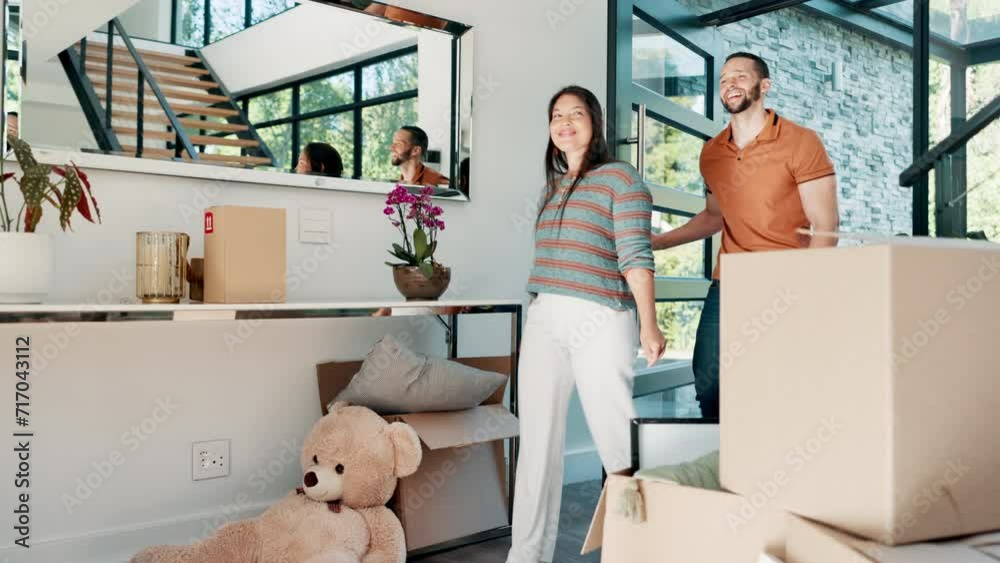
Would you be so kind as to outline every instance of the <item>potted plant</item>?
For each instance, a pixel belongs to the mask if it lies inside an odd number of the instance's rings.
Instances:
[[[3,171],[7,154],[0,161],[0,303],[39,303],[48,295],[52,274],[52,252],[51,235],[35,232],[49,204],[58,214],[62,231],[71,230],[71,218],[76,212],[92,223],[100,221],[100,212],[91,192],[91,187],[86,175],[73,163],[65,168],[37,163],[29,143],[10,135],[8,142],[21,169],[20,179],[15,172]],[[11,180],[16,184],[21,196],[20,205],[11,206],[8,202],[8,184]],[[53,173],[60,179],[53,181]]]
[[[408,300],[434,300],[443,294],[450,282],[450,270],[433,259],[437,248],[437,232],[445,230],[445,224],[441,217],[443,209],[431,203],[432,187],[423,187],[417,195],[410,193],[404,186],[398,185],[387,196],[383,213],[393,226],[397,228],[402,238],[402,244],[394,243],[389,253],[403,262],[386,262],[393,270],[394,281],[397,288]]]

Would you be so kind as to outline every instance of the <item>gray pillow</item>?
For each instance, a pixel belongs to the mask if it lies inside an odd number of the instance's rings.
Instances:
[[[415,353],[389,335],[385,335],[372,349],[366,357],[359,372],[354,376],[349,384],[332,402],[345,401],[351,404],[365,406],[382,415],[459,410],[471,408],[479,405],[496,391],[507,379],[505,375],[478,369],[456,362]]]

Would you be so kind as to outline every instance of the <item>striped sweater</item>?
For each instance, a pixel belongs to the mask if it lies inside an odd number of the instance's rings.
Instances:
[[[655,270],[650,236],[652,204],[651,194],[633,167],[627,163],[613,162],[599,167],[586,174],[566,203],[561,220],[559,208],[572,182],[564,178],[552,199],[541,212],[535,234],[535,259],[526,290],[533,295],[540,293],[552,293],[588,299],[619,310],[635,308],[635,302],[623,273],[634,268]]]

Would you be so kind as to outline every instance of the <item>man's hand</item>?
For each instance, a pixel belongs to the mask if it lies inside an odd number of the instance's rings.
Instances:
[[[650,327],[643,327],[640,333],[640,342],[643,354],[648,363],[647,367],[651,367],[660,359],[666,348],[665,340],[658,326],[654,324]]]
[[[679,227],[663,233],[653,234],[651,238],[653,251],[664,250],[699,240],[703,240],[717,234],[723,227],[723,221],[721,209],[714,195],[709,192],[706,197],[706,208]]]

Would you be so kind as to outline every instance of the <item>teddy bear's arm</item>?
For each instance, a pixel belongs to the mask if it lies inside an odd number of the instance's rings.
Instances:
[[[402,526],[394,513],[384,506],[360,509],[359,511],[368,525],[370,533],[370,542],[368,550],[361,563],[406,563],[406,553],[405,538]]]

